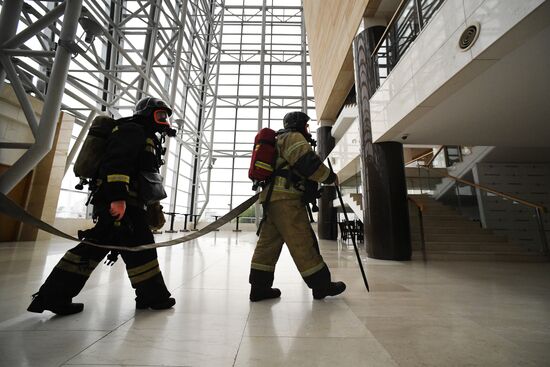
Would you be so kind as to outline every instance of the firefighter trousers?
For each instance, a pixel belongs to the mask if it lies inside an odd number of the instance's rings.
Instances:
[[[93,271],[103,260],[110,250],[81,243],[75,247],[67,251],[52,271],[38,292],[45,302],[50,305],[70,303],[73,297],[79,294]],[[135,290],[137,303],[150,304],[165,300],[171,295],[166,286],[159,267],[156,248],[137,252],[125,251],[119,252],[126,266],[126,270],[132,286]],[[153,236],[147,224],[145,211],[136,207],[128,206],[122,225],[114,226],[114,220],[107,214],[101,214],[97,224],[86,238],[93,242],[102,243],[132,245],[140,245],[154,242]],[[124,226],[131,226],[130,230]]]
[[[331,280],[330,272],[320,253],[316,236],[311,226],[305,205],[298,199],[276,200],[269,203],[266,211],[266,215],[252,259],[249,282],[253,287],[270,288],[273,283],[275,267],[281,252],[283,244],[286,243],[294,262],[307,285],[311,289],[327,287]]]

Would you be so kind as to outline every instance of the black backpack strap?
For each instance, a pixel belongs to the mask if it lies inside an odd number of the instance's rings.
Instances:
[[[261,229],[262,226],[264,222],[267,218],[267,210],[270,202],[274,187],[275,184],[274,179],[276,176],[280,176],[284,174],[287,170],[283,169],[288,165],[288,162],[285,162],[285,163],[274,171],[271,177],[271,178],[268,190],[266,197],[266,199],[262,204],[263,211],[263,215],[258,227],[258,229],[256,233],[257,236],[259,236]]]

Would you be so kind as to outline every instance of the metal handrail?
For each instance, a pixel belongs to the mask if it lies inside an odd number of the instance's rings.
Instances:
[[[385,41],[387,35],[398,18],[401,12],[409,0],[402,0],[396,10],[389,23],[388,24],[375,48],[371,54],[371,58],[373,58],[376,54]]]
[[[448,174],[444,174],[440,177],[446,177],[458,182],[465,184],[484,191],[488,192],[505,199],[520,203],[534,209],[538,209],[544,212],[547,212],[547,208],[539,204],[533,203],[505,193],[497,191],[489,187],[482,185],[466,180]],[[435,170],[433,168],[425,166],[419,166],[422,168],[429,170]],[[438,170],[437,173],[441,173]]]
[[[426,164],[427,167],[430,167],[437,156],[444,150],[445,146],[443,145],[442,145],[429,161]]]
[[[433,154],[433,151],[432,151],[425,153],[420,156],[415,158],[410,161],[405,163],[405,167],[406,166],[410,164],[420,160],[425,157],[430,155]]]
[[[412,197],[408,196],[408,200],[415,205],[418,211],[419,221],[420,231],[421,249],[423,256],[423,261],[426,262],[427,260],[427,252],[426,248],[424,231],[423,220],[423,212],[424,208],[423,204],[418,201]]]
[[[424,211],[424,205],[417,200],[409,196],[406,198],[413,203],[420,211]]]
[[[542,214],[548,211],[546,207],[542,205],[524,200],[514,196],[500,192],[489,187],[482,185],[447,174],[444,174],[440,177],[446,177],[458,182],[468,185],[475,188],[492,194],[502,198],[508,200],[522,204],[535,210],[540,239],[541,241],[541,252],[546,256],[550,254],[542,217]],[[433,169],[433,168],[422,166],[418,166],[429,171]]]
[[[370,55],[375,78],[372,78],[369,86],[374,91],[379,87],[382,79],[386,78],[389,73],[398,62],[401,57],[412,44],[440,6],[444,3],[444,0],[432,0],[422,3],[421,0],[401,0],[397,8],[373,50]],[[386,69],[385,75],[381,78],[380,71]],[[379,63],[379,56],[385,62]]]

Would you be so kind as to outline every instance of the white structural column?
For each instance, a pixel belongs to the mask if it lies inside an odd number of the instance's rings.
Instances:
[[[21,158],[0,177],[0,192],[7,194],[13,189],[21,179],[25,177],[50,150],[52,146],[54,138],[56,124],[59,117],[62,98],[72,53],[68,48],[74,41],[78,24],[82,4],[82,0],[72,0],[67,2],[65,10],[59,47],[57,49],[50,78],[57,83],[50,83],[45,99],[44,107],[38,127],[38,132],[35,143],[25,152]]]
[[[23,0],[7,0],[3,3],[0,15],[0,45],[4,48],[3,46],[5,42],[13,37],[16,33],[20,14],[22,10],[23,4]],[[5,80],[6,74],[4,70],[2,65],[0,63],[0,91],[2,88]]]

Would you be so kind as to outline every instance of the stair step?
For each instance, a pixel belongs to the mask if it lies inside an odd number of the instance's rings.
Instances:
[[[411,196],[423,205],[423,221],[425,241],[428,260],[511,261],[544,261],[549,260],[537,252],[531,252],[523,246],[508,242],[506,237],[500,236],[487,229],[482,228],[479,222],[475,222],[464,216],[454,208],[448,207],[426,196]],[[422,260],[419,219],[416,212],[410,211],[410,222],[412,245],[415,257]]]
[[[507,239],[504,237],[495,235],[491,233],[479,233],[475,234],[467,233],[456,233],[452,234],[440,233],[434,233],[430,232],[424,234],[425,241],[434,242],[476,242],[483,243],[488,242],[495,243],[507,243]],[[420,239],[420,232],[411,232],[411,237],[414,239]]]
[[[439,260],[452,261],[485,261],[516,262],[548,262],[550,259],[538,253],[506,253],[484,252],[471,252],[453,251],[451,252],[427,252],[427,261]],[[412,260],[422,260],[423,256],[421,251],[413,251]]]
[[[428,213],[423,213],[423,219],[426,220],[448,221],[454,221],[458,220],[463,221],[465,220],[468,221],[470,220],[466,218],[457,213],[455,214],[436,215]]]
[[[428,252],[453,252],[457,251],[462,252],[483,252],[506,253],[529,253],[525,249],[517,245],[510,244],[506,245],[499,244],[495,245],[484,243],[466,243],[426,242],[426,248]],[[421,248],[420,244],[418,247],[414,246],[417,248]]]
[[[423,222],[423,226],[426,233],[431,233],[431,229],[435,228],[439,228],[444,230],[447,229],[459,229],[462,231],[468,231],[473,230],[483,229],[478,223],[474,222]],[[415,227],[419,228],[419,221],[410,221],[411,228]]]
[[[429,227],[429,233],[424,223],[425,236],[426,233],[435,234],[446,234],[450,235],[457,234],[461,234],[465,232],[465,227],[443,226],[435,226]],[[467,226],[467,233],[472,235],[477,234],[491,234],[493,233],[477,225],[473,227]],[[419,223],[410,223],[411,234],[419,234],[420,230]]]

